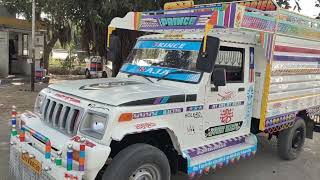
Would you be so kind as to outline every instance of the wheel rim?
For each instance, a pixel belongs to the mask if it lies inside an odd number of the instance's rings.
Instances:
[[[302,128],[298,128],[295,132],[292,140],[292,148],[296,150],[297,150],[301,149],[303,142],[303,130]]]
[[[129,180],[161,180],[160,171],[157,167],[156,165],[152,164],[145,164],[136,169],[130,177]]]

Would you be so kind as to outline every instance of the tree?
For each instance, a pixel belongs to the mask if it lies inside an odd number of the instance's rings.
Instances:
[[[56,42],[59,40],[62,46],[71,41],[71,29],[73,16],[73,12],[75,11],[73,4],[77,2],[76,0],[36,0],[36,18],[39,22],[41,13],[47,16],[42,20],[45,24],[47,37],[43,54],[44,63],[44,67],[48,69],[48,64],[49,56]],[[31,19],[32,9],[32,1],[28,0],[2,0],[2,2],[8,9],[16,12],[23,15],[29,20]]]

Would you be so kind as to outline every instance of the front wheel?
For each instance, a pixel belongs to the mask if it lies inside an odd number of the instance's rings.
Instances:
[[[118,153],[107,168],[102,177],[102,180],[170,180],[170,168],[168,160],[166,156],[162,151],[155,147],[147,144],[134,144],[124,149]]]
[[[306,125],[304,120],[298,117],[293,127],[287,129],[282,131],[279,133],[278,142],[278,150],[279,156],[283,159],[288,160],[292,160],[296,159],[302,150],[305,141],[306,135]]]

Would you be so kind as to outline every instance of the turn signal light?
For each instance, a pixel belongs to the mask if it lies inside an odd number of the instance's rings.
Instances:
[[[120,122],[131,121],[133,118],[133,114],[131,113],[122,113],[120,116],[118,121]]]

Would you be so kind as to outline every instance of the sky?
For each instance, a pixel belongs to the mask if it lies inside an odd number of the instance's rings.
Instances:
[[[302,9],[300,12],[301,14],[306,15],[312,17],[316,17],[320,12],[320,7],[315,7],[315,0],[300,0],[300,5]],[[290,3],[292,7],[294,7],[295,1],[294,0],[290,0]],[[297,13],[297,10],[296,11]]]

